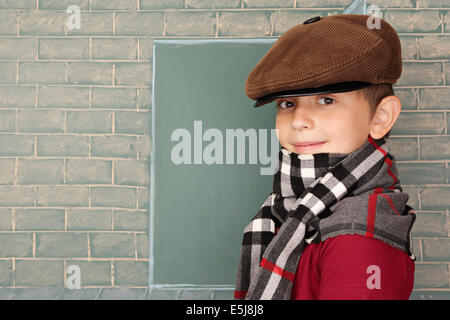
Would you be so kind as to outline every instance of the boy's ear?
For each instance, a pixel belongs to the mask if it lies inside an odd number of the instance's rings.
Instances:
[[[370,136],[375,139],[379,139],[385,136],[393,126],[398,118],[401,110],[401,102],[399,98],[393,94],[382,99],[376,109],[376,111],[372,120],[370,131]]]

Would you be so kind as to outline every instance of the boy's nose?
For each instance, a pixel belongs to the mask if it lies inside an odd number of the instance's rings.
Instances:
[[[292,128],[295,129],[299,130],[308,129],[312,129],[313,127],[313,121],[311,111],[311,109],[304,106],[296,106],[292,116],[291,123]]]

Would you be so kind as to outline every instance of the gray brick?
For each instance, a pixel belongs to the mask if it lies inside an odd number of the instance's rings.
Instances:
[[[13,282],[12,260],[0,260],[0,287],[11,286],[12,286]]]
[[[81,8],[79,9],[82,10],[89,10],[89,0],[39,0],[39,9],[48,10],[65,10],[71,5],[75,5]]]
[[[416,186],[410,186],[404,185],[406,186],[402,186],[403,191],[407,193],[409,196],[409,200],[408,198],[407,204],[414,208],[414,209],[418,209],[419,207],[419,200],[418,196],[419,192],[419,188]]]
[[[115,282],[115,286],[123,286],[127,287],[131,286],[148,286],[148,273],[149,269],[147,261],[115,261],[114,264]]]
[[[88,206],[88,186],[37,186],[37,206],[55,206],[59,207],[74,206]]]
[[[12,209],[6,208],[0,208],[0,230],[3,231],[11,231],[12,229]]]
[[[89,91],[90,91],[88,87],[81,87],[59,86],[40,86],[39,89],[38,106],[48,108],[87,108],[90,106],[89,95]]]
[[[450,112],[446,112],[447,124],[447,133],[450,127]]]
[[[64,183],[64,159],[18,159],[17,180],[19,184],[25,185],[29,184],[33,185],[38,184],[42,185],[45,184],[60,184]]]
[[[413,11],[406,10],[404,11],[397,10],[393,11],[388,11],[384,12],[383,19],[387,21],[398,33],[419,32],[440,32],[441,28],[441,21],[438,11],[427,11],[423,10]]]
[[[51,35],[56,35],[63,36],[64,34],[65,22],[67,18],[65,11],[49,11],[29,10],[31,11],[19,12],[19,32],[21,36],[36,35],[42,35],[46,36]]]
[[[450,157],[450,136],[442,136],[440,137],[419,137],[420,151],[420,158],[423,160],[448,160]]]
[[[391,132],[393,134],[400,134],[404,135],[408,134],[412,135],[423,134],[444,134],[446,125],[444,113],[440,112],[422,112],[404,112],[400,114]]]
[[[450,166],[448,166],[447,169],[447,183],[450,183]]]
[[[447,85],[449,82],[450,84],[450,63],[445,63],[444,69],[445,71],[445,75]]]
[[[34,186],[0,186],[0,206],[5,206],[9,207],[16,206],[34,206],[35,197]]]
[[[16,66],[16,62],[12,61],[11,62],[7,61],[2,61],[4,62],[0,62],[0,70],[2,70],[1,74],[0,75],[0,83],[5,84],[15,84],[16,82],[16,71],[17,67]]]
[[[419,8],[432,8],[449,7],[449,3],[445,0],[416,0],[417,6]]]
[[[349,2],[344,0],[338,0],[331,2],[327,0],[312,0],[310,1],[297,1],[297,7],[342,7],[346,8],[349,4]],[[368,3],[367,5],[373,4],[378,6],[381,8],[396,8],[400,7],[401,8],[414,7],[413,3],[409,0],[379,0],[373,1]],[[255,0],[248,0],[251,1],[257,1]]]
[[[56,135],[51,135],[47,136],[43,135],[37,137],[37,152],[38,156],[89,156],[89,138],[85,136]]]
[[[82,35],[91,36],[113,36],[113,12],[87,12],[83,11],[80,15],[80,29],[67,29],[67,36],[78,36]]]
[[[141,300],[145,299],[146,293],[147,288],[123,288],[113,287],[111,288],[103,288],[98,294],[97,298],[101,300],[115,300],[119,299],[124,300]]]
[[[137,92],[135,88],[109,88],[94,87],[92,90],[92,106],[93,108],[122,109],[136,109]]]
[[[153,300],[175,300],[179,298],[180,296],[180,292],[176,290],[166,290],[153,287],[150,287],[147,293],[146,298],[146,299]]]
[[[412,241],[413,246],[413,250],[412,250],[415,257],[416,257],[417,261],[422,261],[421,244],[421,239],[417,239],[413,238]],[[413,227],[414,229],[414,226]]]
[[[91,257],[104,257],[131,258],[135,258],[135,239],[134,234],[128,233],[91,233],[90,235]]]
[[[424,261],[450,261],[450,239],[423,239],[423,257]]]
[[[73,208],[68,210],[67,217],[67,226],[68,230],[98,231],[99,230],[112,230],[112,218],[113,214],[111,209],[77,209]]]
[[[404,138],[390,137],[387,141],[391,152],[394,156],[396,160],[418,160],[418,144],[416,138]]]
[[[421,185],[424,184],[446,184],[446,174],[445,163],[399,163],[398,166],[401,184],[406,184]]]
[[[29,60],[34,59],[35,55],[35,39],[31,38],[32,37],[28,38],[2,38],[0,44],[0,59],[23,60]]]
[[[141,38],[140,41],[140,59],[143,60],[152,60],[153,48],[154,40],[151,38]]]
[[[417,36],[404,35],[400,36],[399,36],[401,43],[401,55],[403,60],[407,59],[409,60],[416,59],[418,51]]]
[[[65,64],[62,62],[26,62],[19,62],[18,72],[19,74],[19,83],[64,83],[65,79]]]
[[[149,209],[150,193],[150,192],[149,188],[138,188],[138,209]]]
[[[140,9],[184,9],[185,7],[185,0],[140,0]]]
[[[202,0],[190,0],[186,2],[186,9],[195,9],[199,8],[200,9],[207,8],[211,9],[228,8],[241,9],[241,0],[218,0],[214,1]],[[293,7],[293,0],[278,0],[275,6],[289,7]],[[275,1],[271,1],[273,5]]]
[[[65,224],[64,209],[58,209],[36,208],[26,209],[16,208],[14,213],[15,225],[17,231],[53,231],[64,230]]]
[[[450,15],[448,11],[447,12],[444,16],[444,32],[449,32],[450,30]]]
[[[2,244],[0,247],[0,258],[15,257],[32,257],[33,253],[33,237],[31,233],[25,233],[14,232],[10,233],[4,233],[0,234],[0,243]]]
[[[318,11],[278,10],[274,10],[271,14],[271,18],[265,21],[265,16],[263,12],[259,13],[264,22],[260,25],[265,27],[262,31],[265,34],[270,35],[270,21],[273,21],[273,36],[280,36],[293,27],[299,24],[301,24],[306,20],[314,16],[327,16],[329,11]],[[220,17],[219,20],[220,23]]]
[[[136,201],[137,193],[135,188],[131,188],[121,187],[113,186],[115,187],[91,187],[91,202],[92,206],[101,207],[107,207],[130,208],[136,208]]]
[[[449,288],[449,278],[448,265],[443,263],[438,264],[422,263],[415,263],[415,270],[414,289],[425,288]]]
[[[66,159],[66,184],[112,184],[112,162],[107,160],[91,159]]]
[[[419,108],[425,110],[440,110],[448,108],[447,100],[450,95],[450,88],[420,88],[420,103]]]
[[[0,87],[0,108],[34,108],[36,103],[35,102],[36,90],[35,86],[7,86],[3,87]]]
[[[113,157],[136,158],[137,156],[137,141],[136,137],[128,136],[122,136],[116,135],[114,136],[93,136],[91,139],[91,152],[92,156],[107,157]]]
[[[447,227],[447,216],[445,212],[428,212],[422,211],[420,212],[416,212],[416,220],[413,226],[412,231],[413,236],[426,237],[446,237],[448,232]]]
[[[34,155],[34,136],[14,135],[5,134],[0,136],[0,155],[5,156],[19,156]]]
[[[145,136],[138,136],[137,150],[138,152],[138,158],[142,160],[146,160],[149,159],[150,155],[151,145],[149,136],[143,135]]]
[[[138,88],[137,106],[138,106],[139,109],[150,109],[150,108],[152,104],[152,89],[150,88]]]
[[[64,117],[65,119],[64,111],[54,110],[47,110],[27,109],[22,110],[18,110],[17,132],[34,133],[64,133]]]
[[[32,287],[49,286],[64,286],[64,264],[62,260],[53,260],[49,261],[41,260],[16,260],[15,281],[15,286],[28,286]]]
[[[124,10],[136,10],[137,8],[137,2],[134,0],[92,0],[92,8],[93,10],[100,9],[105,9]]]
[[[115,78],[115,85],[150,85],[152,80],[152,71],[150,63],[116,63]]]
[[[93,59],[118,60],[137,60],[137,53],[138,49],[137,44],[137,39],[131,38],[124,38],[104,39],[100,38],[98,39],[94,38],[92,41],[92,53]]]
[[[137,234],[136,237],[136,242],[138,258],[149,258],[149,239],[148,234]]]
[[[111,262],[107,261],[94,261],[72,260],[67,260],[66,266],[75,265],[80,267],[80,284],[81,288],[91,286],[111,286]]]
[[[401,101],[402,105],[402,110],[417,110],[419,91],[417,88],[406,88],[404,89],[399,87],[395,85],[393,85],[394,93]]]
[[[443,78],[442,76],[443,72],[441,63],[433,62],[423,62],[419,63],[413,62],[402,62],[402,73],[396,85],[400,85],[404,86],[409,85],[415,86],[424,85],[430,85],[434,86],[439,85],[443,85]]]
[[[67,111],[67,132],[72,133],[112,133],[112,112],[108,111]]]
[[[109,63],[77,62],[68,63],[68,81],[69,83],[86,85],[91,84],[100,84],[111,85],[112,83],[113,64]]]
[[[125,36],[123,35],[142,36],[162,36],[164,28],[164,13],[158,12],[116,12],[116,35]]]
[[[167,12],[167,30],[166,32],[168,36],[214,36],[216,32],[216,13],[207,11],[194,12],[184,11],[174,11],[172,12]],[[241,20],[240,23],[241,24],[246,20]],[[226,27],[230,27],[228,24]]]
[[[121,231],[147,231],[149,227],[149,215],[148,211],[142,212],[144,211],[136,211],[118,210],[114,210],[114,230]]]
[[[427,210],[447,210],[450,206],[450,186],[437,186],[439,187],[432,186],[427,187],[423,187],[420,193],[421,199],[422,209]]]
[[[35,9],[36,0],[4,0],[0,2],[0,8],[3,9]]]
[[[71,60],[82,59],[90,59],[89,46],[89,39],[78,39],[62,38],[60,39],[39,39],[39,59]]]
[[[0,132],[4,133],[7,132],[15,132],[15,124],[16,112],[13,110],[0,110]]]
[[[419,38],[419,57],[422,59],[448,59],[449,54],[450,50],[450,37],[446,36],[428,35],[430,36],[424,36]]]
[[[15,160],[13,159],[3,158],[1,159],[0,160],[0,184],[12,185],[15,181]]]
[[[149,135],[150,133],[150,123],[151,119],[150,116],[150,112],[121,111],[115,111],[115,132],[118,133],[126,134]]]
[[[150,165],[149,161],[125,160],[122,161],[114,161],[114,184],[119,185],[142,186],[149,186],[150,174]]]
[[[36,233],[36,257],[88,257],[88,242],[86,233],[58,232],[53,233]]]
[[[252,36],[270,36],[271,29],[270,24],[270,17],[267,13],[259,11],[249,11],[247,12],[219,12],[218,27],[218,36],[239,36],[243,37]]]

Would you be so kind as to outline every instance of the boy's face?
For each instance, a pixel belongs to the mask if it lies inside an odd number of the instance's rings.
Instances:
[[[372,122],[369,105],[364,96],[355,91],[325,94],[276,99],[276,127],[280,144],[289,151],[299,154],[332,153],[350,153],[359,148],[368,138]],[[302,146],[299,144],[312,143],[322,142],[322,144],[309,146]]]

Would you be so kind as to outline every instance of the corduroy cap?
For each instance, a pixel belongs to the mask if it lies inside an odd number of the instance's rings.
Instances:
[[[255,101],[254,108],[266,104],[277,98],[350,91],[360,89],[371,84],[389,83],[394,85],[401,74],[402,68],[400,39],[394,28],[380,17],[379,28],[370,29],[366,22],[373,23],[375,17],[369,15],[347,14],[338,14],[325,17],[315,16],[291,28],[278,39],[250,73],[244,87],[247,96]]]

